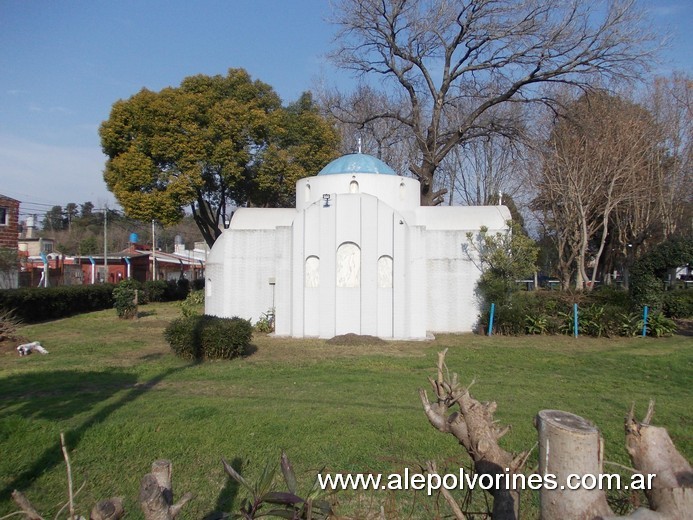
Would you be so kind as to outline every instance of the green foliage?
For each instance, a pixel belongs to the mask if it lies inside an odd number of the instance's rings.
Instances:
[[[519,290],[516,281],[534,273],[539,250],[534,241],[523,232],[519,224],[508,221],[508,232],[489,233],[487,228],[482,227],[478,235],[467,233],[467,244],[464,246],[469,257],[483,271],[477,286],[477,290],[483,301],[480,325],[487,329],[489,309],[492,303],[496,304],[495,326],[498,332],[504,334],[523,334],[526,328],[526,316],[533,314],[527,306],[528,300],[516,296]]]
[[[165,330],[164,337],[176,355],[184,359],[196,360],[211,359],[231,359],[242,355],[246,352],[252,337],[252,327],[249,321],[237,317],[229,318],[222,318],[205,315],[193,315],[173,320]]]
[[[686,238],[678,237],[670,239],[653,249],[638,260],[631,269],[631,279],[629,287],[633,301],[641,306],[646,305],[657,310],[661,310],[663,306],[664,294],[664,287],[663,282],[668,270],[683,265],[693,265],[693,238]]]
[[[338,141],[336,132],[319,114],[308,95],[294,106],[284,109],[278,96],[269,85],[252,79],[244,69],[230,69],[226,76],[193,76],[185,78],[179,87],[154,92],[144,89],[127,100],[117,101],[113,106],[109,119],[102,124],[100,130],[102,149],[108,157],[104,179],[128,215],[139,220],[155,219],[164,224],[171,224],[181,220],[185,208],[191,208],[201,232],[210,246],[222,231],[218,220],[227,205],[251,203],[266,206],[289,205],[293,199],[295,180],[314,173],[336,154]]]
[[[679,290],[667,291],[663,297],[663,311],[666,316],[672,318],[693,318],[693,290],[687,289],[688,290],[677,289]]]
[[[642,314],[638,313],[632,313],[628,314],[622,313],[619,316],[619,331],[620,335],[628,337],[634,337],[642,334],[643,325],[644,325]]]
[[[262,314],[262,315],[255,324],[254,328],[257,332],[262,333],[270,333],[274,332],[274,309],[270,308],[267,312]]]
[[[525,329],[527,334],[544,334],[548,332],[549,324],[549,319],[547,315],[542,314],[537,316],[531,316],[529,315],[525,316]]]
[[[25,323],[33,323],[61,318],[87,312],[106,309],[113,307],[113,292],[114,286],[110,284],[99,284],[95,285],[63,286],[44,288],[23,288],[0,291],[0,309],[6,311],[13,311],[19,320]]]
[[[239,512],[230,517],[250,520],[266,516],[285,518],[296,520],[318,520],[330,518],[333,513],[332,506],[325,498],[328,494],[320,488],[317,475],[312,486],[303,499],[298,493],[298,484],[292,465],[285,453],[282,451],[280,466],[286,490],[278,491],[275,477],[277,468],[272,463],[268,462],[257,480],[252,483],[245,478],[231,465],[222,458],[223,465],[226,473],[248,493],[249,497],[244,500]]]
[[[181,312],[184,317],[188,317],[202,314],[204,309],[205,297],[204,290],[192,290],[181,303]]]
[[[655,312],[648,317],[647,326],[647,334],[659,338],[672,335],[677,329],[675,322],[660,312]]]
[[[122,280],[113,290],[113,294],[114,306],[117,312],[118,317],[122,319],[131,319],[137,317],[137,302],[138,292],[140,284],[134,280]]]
[[[616,290],[597,291],[590,293],[573,293],[558,291],[538,290],[540,291],[518,291],[511,294],[504,305],[496,305],[494,320],[494,331],[498,334],[518,335],[525,334],[557,334],[574,335],[573,303],[578,303],[578,334],[596,337],[621,336],[636,336],[642,332],[642,310],[629,313],[622,312],[634,307],[629,301],[627,292]],[[480,316],[480,328],[485,331],[488,327],[488,313]]]
[[[186,279],[180,279],[176,281],[170,280],[151,280],[147,281],[143,284],[144,298],[144,302],[164,302],[169,301],[184,300],[187,296],[189,292],[189,281]]]

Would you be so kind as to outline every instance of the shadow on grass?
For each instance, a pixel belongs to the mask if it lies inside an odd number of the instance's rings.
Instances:
[[[137,380],[136,375],[122,371],[95,371],[83,372],[67,370],[46,372],[29,373],[8,377],[0,380],[0,417],[7,414],[16,414],[26,418],[36,418],[52,420],[63,420],[87,411],[121,391],[135,386]]]
[[[55,390],[56,410],[50,409],[45,400],[28,401],[17,409],[10,408],[10,413],[18,413],[32,417],[38,416],[54,419],[66,418],[86,410],[126,388],[125,393],[113,402],[104,406],[84,421],[82,425],[65,433],[65,441],[69,451],[75,450],[85,434],[91,428],[101,423],[119,409],[140,397],[169,376],[185,369],[190,365],[169,369],[145,382],[138,384],[134,376],[121,372],[97,372],[61,371],[45,373],[29,374],[3,380],[0,386],[0,394],[4,399],[25,399],[32,395],[21,387],[22,383],[27,387],[40,388],[42,392],[50,394],[52,385],[61,390]],[[54,443],[48,446],[35,460],[31,466],[17,475],[0,490],[0,501],[9,500],[13,489],[23,490],[29,487],[34,480],[42,474],[63,462],[62,452],[59,439]],[[82,403],[84,388],[94,389],[94,393]],[[101,391],[94,385],[103,385],[105,380],[107,388]],[[65,387],[57,387],[61,381],[72,391],[65,392]],[[34,382],[41,377],[42,384]],[[9,395],[5,394],[5,390],[9,391]],[[107,381],[111,382],[110,388]]]
[[[227,479],[225,487],[223,488],[218,496],[214,511],[209,513],[203,517],[203,520],[220,520],[230,518],[229,510],[233,505],[239,491],[240,484],[229,476],[227,474]],[[242,475],[242,461],[239,457],[235,457],[230,463],[231,467]]]

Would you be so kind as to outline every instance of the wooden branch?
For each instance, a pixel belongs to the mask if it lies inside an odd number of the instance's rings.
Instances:
[[[440,486],[440,491],[446,501],[451,509],[456,519],[457,520],[466,520],[466,518],[456,501],[449,491],[444,486]],[[438,474],[436,465],[434,461],[426,461],[426,467],[427,471],[432,474]]]
[[[144,476],[141,483],[139,501],[146,520],[172,520],[177,516],[184,505],[194,497],[189,493],[184,494],[178,503],[173,504],[172,474],[172,466],[170,461],[164,460],[157,460],[152,465],[152,472]]]
[[[520,472],[526,460],[526,453],[515,456],[498,446],[498,439],[505,433],[505,429],[499,428],[493,418],[497,403],[482,403],[472,397],[469,392],[469,387],[463,388],[459,383],[457,373],[450,374],[445,362],[446,350],[438,353],[437,380],[429,379],[437,400],[431,404],[425,390],[420,388],[419,392],[424,411],[432,426],[444,433],[451,433],[465,449],[473,461],[476,473],[495,476]],[[505,489],[503,479],[499,479],[500,487],[489,491],[494,496],[493,513],[494,520],[516,520],[519,516],[519,490]],[[459,410],[448,415],[448,410],[455,405]]]
[[[645,492],[651,509],[671,519],[688,518],[693,511],[693,470],[689,462],[678,452],[665,428],[649,425],[654,413],[654,402],[650,401],[647,413],[642,423],[636,420],[632,408],[626,419],[625,425],[626,437],[626,447],[635,469],[645,475],[654,474],[651,485]]]
[[[44,520],[42,516],[37,512],[26,497],[18,490],[14,490],[12,494],[12,498],[17,505],[21,510],[25,516],[27,520]]]

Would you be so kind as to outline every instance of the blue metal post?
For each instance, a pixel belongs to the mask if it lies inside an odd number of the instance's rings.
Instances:
[[[578,324],[578,305],[576,302],[574,305],[574,337],[577,338],[578,336],[579,331]]]
[[[490,314],[488,330],[488,336],[492,335],[492,331],[494,319],[495,307],[495,303],[492,303],[491,306],[490,310]]]
[[[649,312],[648,306],[644,306],[643,315],[643,321],[642,336],[645,337],[647,333],[647,332],[648,310]]]

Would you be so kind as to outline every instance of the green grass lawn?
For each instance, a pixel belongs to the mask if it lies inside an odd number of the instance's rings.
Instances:
[[[226,480],[220,460],[224,456],[252,479],[268,460],[278,460],[281,449],[286,450],[305,486],[311,483],[313,472],[325,465],[330,472],[395,472],[433,459],[448,469],[468,464],[468,459],[452,437],[436,432],[427,422],[418,399],[418,387],[428,387],[427,376],[434,376],[437,351],[449,347],[448,366],[465,381],[476,380],[471,393],[479,399],[498,402],[497,420],[514,427],[501,443],[511,451],[530,450],[537,440],[531,420],[540,409],[563,409],[597,422],[604,435],[606,460],[629,465],[623,439],[623,418],[633,400],[641,417],[651,397],[657,401],[654,423],[667,427],[676,444],[689,461],[693,456],[693,339],[682,336],[660,339],[603,339],[556,337],[482,337],[474,335],[440,336],[433,342],[397,342],[373,346],[334,346],[320,340],[291,340],[257,336],[250,355],[242,359],[194,364],[174,358],[162,337],[163,328],[180,312],[176,304],[154,304],[142,307],[140,320],[119,322],[114,311],[105,311],[23,328],[21,334],[30,340],[39,340],[51,353],[20,358],[14,351],[0,353],[0,517],[16,510],[9,497],[13,489],[21,489],[44,516],[52,518],[65,500],[67,485],[58,435],[65,432],[76,488],[87,482],[75,501],[84,516],[98,499],[123,495],[129,518],[142,518],[136,502],[140,480],[157,458],[173,460],[175,493],[193,492],[197,497],[184,508],[183,518],[200,519],[215,510],[236,511],[244,494]],[[386,496],[344,495],[339,507],[357,517],[366,517],[368,508],[405,509],[405,492]],[[536,517],[535,497],[528,497],[527,519]],[[536,466],[536,449],[527,466]]]

